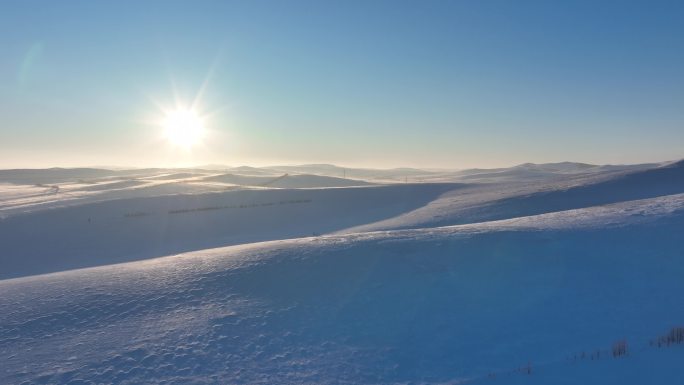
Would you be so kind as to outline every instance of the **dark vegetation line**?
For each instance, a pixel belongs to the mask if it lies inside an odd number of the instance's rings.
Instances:
[[[309,199],[300,199],[298,200],[292,200],[273,202],[256,203],[235,205],[213,206],[185,209],[169,210],[168,213],[171,214],[175,214],[192,212],[203,211],[217,210],[226,209],[240,209],[247,208],[264,207],[277,205],[294,204],[309,203],[313,200]]]
[[[210,206],[191,208],[169,210],[167,214],[178,214],[207,211],[230,209],[241,209],[248,208],[265,207],[281,205],[311,203],[313,199],[298,199],[296,200],[284,200],[272,202],[255,203],[234,205],[228,205]],[[131,212],[124,214],[124,217],[131,218],[142,217],[152,215],[150,212],[137,211],[135,212]]]
[[[572,362],[583,361],[597,361],[601,359],[620,359],[632,355],[626,338],[613,343],[610,349],[598,349],[588,352],[584,351],[568,357],[566,361]],[[665,334],[656,338],[655,340],[651,340],[648,345],[633,353],[642,352],[650,348],[665,348],[677,345],[684,345],[684,327],[673,327]],[[516,374],[533,375],[533,365],[529,361],[527,364],[511,370],[492,371],[485,376],[479,377],[474,377],[467,380],[469,382],[479,380],[484,378],[489,379],[494,379],[500,376]],[[560,361],[551,361],[538,366],[546,366],[555,363]]]

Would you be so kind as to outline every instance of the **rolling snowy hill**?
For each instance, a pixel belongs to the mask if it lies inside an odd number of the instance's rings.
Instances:
[[[4,249],[0,256],[0,279],[136,260],[220,246],[269,240],[302,237],[332,232],[362,224],[396,216],[424,205],[446,191],[458,188],[458,184],[418,184],[352,188],[318,189],[288,189],[243,190],[214,193],[166,195],[161,196],[119,199],[38,210],[9,216],[0,221],[0,242]]]
[[[549,176],[534,181],[504,177],[486,182],[405,184],[335,188],[227,188],[222,182],[205,180],[221,173],[210,171],[146,172],[129,185],[118,176],[86,185],[67,179],[47,200],[44,187],[17,184],[5,185],[0,196],[0,268],[0,384],[273,384],[645,384],[679,384],[684,345],[666,336],[684,325],[684,242],[684,177],[682,161],[660,165],[621,167],[555,165]],[[613,355],[614,347],[624,346],[626,354]],[[71,188],[76,197],[62,196]]]

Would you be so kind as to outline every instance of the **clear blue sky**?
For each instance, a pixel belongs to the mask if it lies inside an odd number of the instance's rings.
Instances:
[[[32,1],[0,1],[0,168],[91,165],[157,166],[212,163],[264,165],[274,163],[335,163],[354,166],[490,167],[520,163],[570,160],[600,163],[632,163],[684,158],[684,1],[372,1]],[[187,152],[172,148],[161,139],[158,106],[172,107],[175,98],[189,104],[203,88],[198,104],[209,132],[203,144]]]

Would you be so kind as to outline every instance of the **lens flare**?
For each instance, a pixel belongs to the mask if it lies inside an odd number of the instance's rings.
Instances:
[[[194,146],[200,143],[205,133],[204,124],[202,120],[196,113],[191,110],[183,109],[179,109],[167,113],[163,123],[166,139],[173,145],[186,149],[190,149]]]

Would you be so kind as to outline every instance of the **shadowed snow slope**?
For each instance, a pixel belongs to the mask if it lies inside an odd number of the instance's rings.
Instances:
[[[306,238],[216,249],[138,262],[0,281],[0,383],[88,384],[107,383],[132,384],[303,384],[449,383],[466,382],[499,383],[542,384],[595,384],[614,383],[627,384],[680,384],[684,345],[659,350],[648,343],[684,319],[681,294],[684,290],[684,246],[679,236],[684,225],[684,194],[652,199],[488,223],[442,228]],[[604,349],[619,339],[627,339],[631,351],[627,358],[572,361],[574,354]],[[515,370],[531,363],[532,376]]]
[[[17,214],[0,219],[0,279],[136,260],[213,247],[269,240],[299,237],[326,233],[395,216],[425,205],[444,192],[460,186],[456,184],[417,184],[352,188],[284,190],[277,189],[232,191],[220,193],[159,196],[147,198],[120,199]]]
[[[643,169],[641,164],[634,166],[637,171],[629,169],[573,176],[560,180],[543,181],[538,183],[508,183],[476,184],[447,193],[424,207],[397,217],[349,229],[346,232],[370,231],[422,227],[430,227],[472,223],[548,213],[556,211],[609,204],[625,201],[650,198],[672,194],[684,193],[684,161]]]

